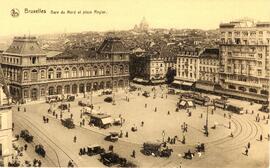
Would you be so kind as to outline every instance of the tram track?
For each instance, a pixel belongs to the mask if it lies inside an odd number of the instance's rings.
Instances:
[[[33,127],[31,127],[27,124],[21,120],[16,120],[19,121],[15,123],[18,125],[23,127],[20,128],[25,128],[26,126],[29,131],[30,129],[31,134],[34,135],[34,139],[35,138],[33,142],[31,143],[29,143],[33,148],[40,143],[41,143],[40,141],[45,142],[47,147],[48,145],[49,146],[51,150],[55,153],[57,160],[58,163],[57,163],[54,162],[56,161],[52,161],[54,160],[50,157],[51,156],[47,154],[46,156],[45,158],[42,158],[48,161],[50,163],[55,167],[57,166],[57,164],[58,164],[58,168],[59,167],[61,167],[60,164],[59,158],[56,152],[53,148],[53,147],[48,144],[49,143],[45,141],[47,140],[44,140],[39,134],[38,136],[38,132],[33,130]],[[37,140],[39,143],[37,143],[36,144],[35,139],[39,139]],[[46,152],[48,153],[49,149],[48,151],[47,149],[49,148],[46,148]]]
[[[62,152],[71,160],[73,160],[61,147],[54,142],[54,140],[53,140],[39,128],[31,121],[29,119],[22,115],[20,115],[20,117],[29,122],[32,126],[31,129],[32,127],[37,128],[35,129],[39,131],[37,132],[39,132],[46,138],[47,138],[50,143],[51,143]],[[76,163],[74,161],[75,166],[78,167]]]

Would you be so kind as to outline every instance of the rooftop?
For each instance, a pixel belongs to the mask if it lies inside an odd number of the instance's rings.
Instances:
[[[114,37],[115,38],[110,37],[110,38],[105,39],[103,43],[101,45],[98,50],[98,53],[108,53],[106,54],[115,53],[129,53],[129,52],[125,47],[123,43],[120,38]]]
[[[25,37],[14,37],[12,44],[9,47],[4,53],[14,54],[31,55],[45,55],[45,53],[40,47],[37,41],[36,37],[30,37],[32,36],[27,37],[23,36]]]

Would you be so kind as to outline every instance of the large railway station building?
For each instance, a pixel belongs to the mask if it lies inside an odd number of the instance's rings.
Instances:
[[[46,96],[50,95],[79,94],[85,94],[94,91],[104,89],[111,89],[116,90],[119,88],[126,88],[129,84],[129,52],[125,47],[120,38],[106,38],[97,50],[93,51],[85,52],[85,54],[75,54],[71,52],[65,52],[52,56],[48,56],[40,47],[36,37],[15,37],[12,43],[8,49],[2,53],[1,62],[3,72],[5,77],[6,77],[11,95],[14,99],[25,102],[39,100],[44,100]]]

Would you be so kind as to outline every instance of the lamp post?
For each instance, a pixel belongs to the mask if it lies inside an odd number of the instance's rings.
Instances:
[[[163,136],[162,142],[164,143],[165,131],[164,129],[162,132],[162,138]]]
[[[205,129],[205,133],[208,138],[209,133],[208,130],[208,125],[209,115],[208,114],[209,110],[209,106],[213,106],[213,104],[209,103],[206,104],[207,108],[206,121]]]

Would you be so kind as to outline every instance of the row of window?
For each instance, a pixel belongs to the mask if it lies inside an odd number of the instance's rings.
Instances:
[[[265,34],[265,35],[270,36],[270,31],[256,31],[258,32],[254,31],[242,31],[226,32],[222,31],[221,34],[221,36],[226,36],[226,35],[230,37],[233,35],[236,36],[241,36],[241,35],[245,37],[249,36],[254,37],[256,37],[257,34],[260,38],[261,37]]]
[[[68,68],[66,67],[63,71],[60,67],[55,70],[51,68],[47,71],[48,79],[54,79],[75,77],[92,76],[102,76],[107,75],[105,76],[111,75],[111,67],[109,66],[106,67],[106,69],[103,67],[97,68],[99,67],[94,66],[93,69],[86,69],[86,72],[82,66],[77,72],[77,68],[73,67],[70,72],[70,68]],[[124,74],[122,73],[127,72],[128,72],[128,66],[125,67],[122,65],[118,66],[115,66],[114,69],[114,73]],[[34,70],[31,71],[31,80],[37,80],[38,78],[38,71],[34,69]],[[45,79],[46,77],[46,70],[40,70],[40,77],[41,79]],[[28,71],[24,71],[23,74],[23,79],[25,80],[29,80],[29,75],[30,75]]]
[[[4,56],[3,58],[3,62],[8,63],[15,64],[19,64],[19,58],[13,57],[8,57]]]

